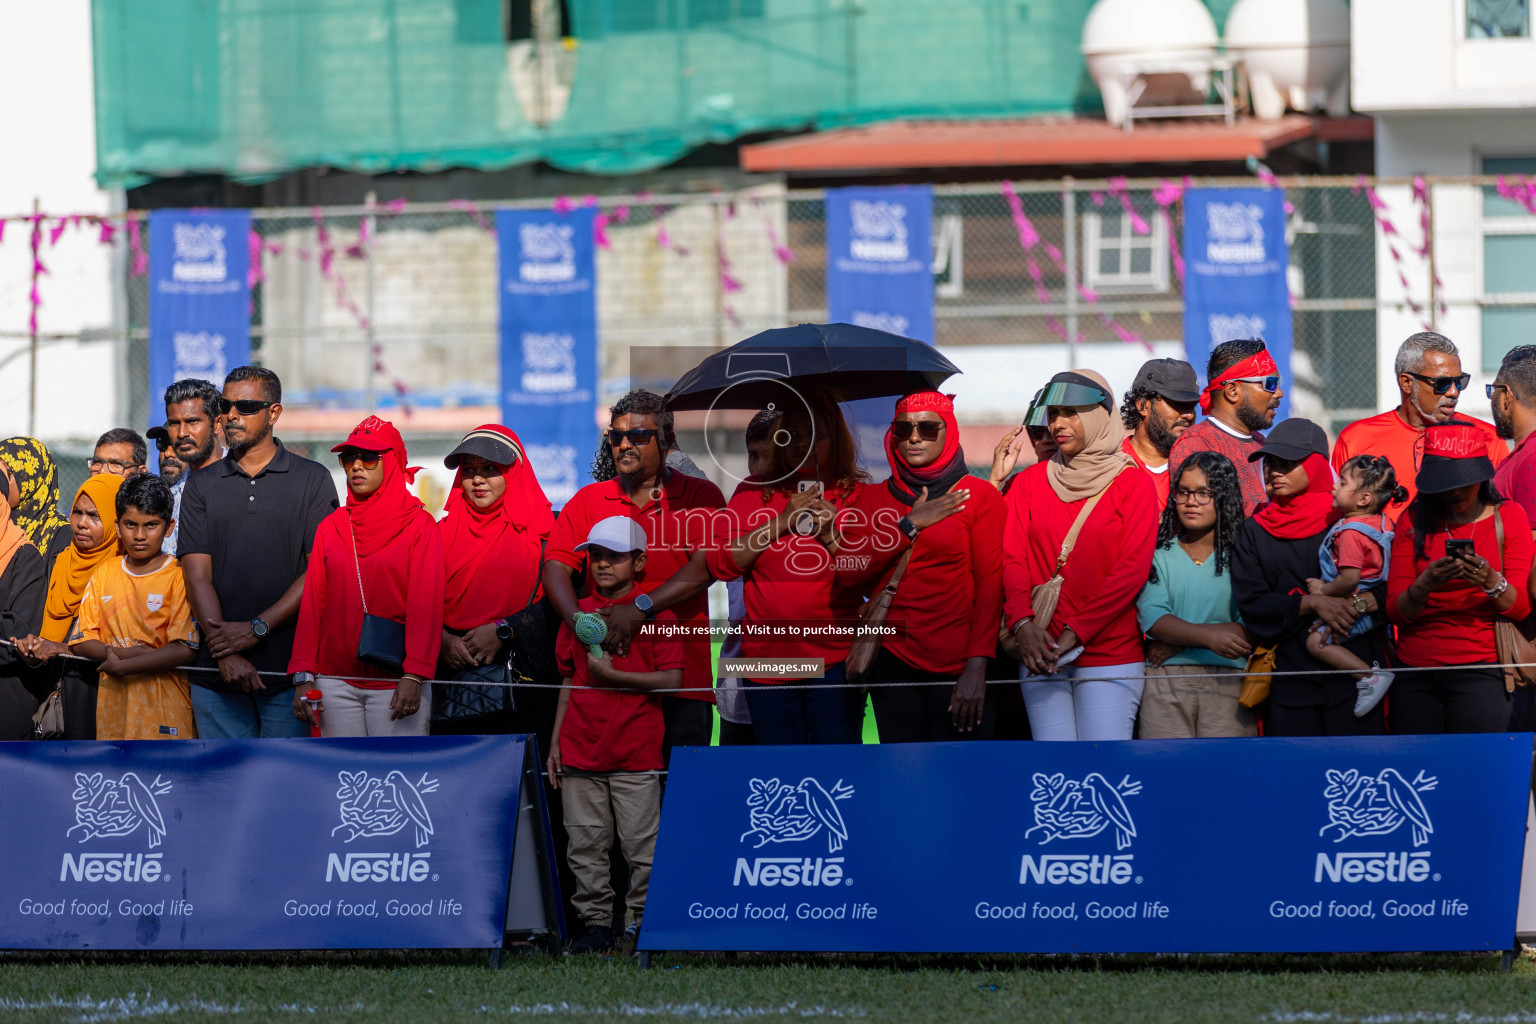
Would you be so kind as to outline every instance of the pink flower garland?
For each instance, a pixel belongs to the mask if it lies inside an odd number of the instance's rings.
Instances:
[[[1374,217],[1385,239],[1404,293],[1404,301],[1426,330],[1431,329],[1426,308],[1415,300],[1412,294],[1412,286],[1406,272],[1406,263],[1398,247],[1398,240],[1401,236],[1392,219],[1387,205],[1365,175],[1357,175],[1356,184],[1352,190],[1354,194],[1364,194]],[[1423,213],[1427,218],[1427,208]]]

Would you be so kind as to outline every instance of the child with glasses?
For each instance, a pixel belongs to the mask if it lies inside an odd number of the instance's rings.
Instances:
[[[1244,515],[1241,484],[1234,464],[1221,453],[1200,450],[1179,465],[1162,516],[1149,579],[1137,602],[1138,621],[1149,640],[1145,686],[1139,710],[1138,735],[1145,739],[1224,737],[1247,737],[1257,735],[1256,713],[1238,703],[1242,683],[1241,672],[1252,649],[1252,638],[1242,623],[1232,594],[1231,567],[1233,542]]]
[[[1333,491],[1334,509],[1341,517],[1325,535],[1319,551],[1322,577],[1307,580],[1309,594],[1336,597],[1354,597],[1386,580],[1394,532],[1385,512],[1387,505],[1407,501],[1407,490],[1397,484],[1394,468],[1385,456],[1361,455],[1349,459],[1340,470]],[[1313,624],[1306,641],[1308,653],[1331,668],[1357,672],[1355,715],[1362,718],[1381,701],[1395,676],[1376,665],[1367,665],[1361,658],[1335,643],[1328,628],[1319,621]],[[1379,625],[1374,615],[1362,614],[1348,636],[1362,636]]]

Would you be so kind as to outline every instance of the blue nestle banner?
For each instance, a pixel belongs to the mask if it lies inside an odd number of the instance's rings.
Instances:
[[[523,748],[522,737],[487,736],[408,739],[0,743],[0,815],[13,824],[0,839],[5,875],[0,885],[0,948],[78,949],[499,948],[502,943]]]
[[[1292,387],[1292,323],[1287,279],[1288,253],[1284,191],[1277,189],[1190,189],[1185,192],[1184,249],[1187,269],[1184,287],[1184,333],[1187,358],[1203,375],[1211,348],[1231,339],[1261,338],[1280,369],[1285,393],[1275,419],[1287,418]]]
[[[149,385],[148,426],[164,423],[164,391],[171,383],[186,378],[203,378],[220,387],[228,370],[250,362],[250,297],[248,285],[250,211],[155,210],[149,216]]]
[[[1532,759],[1530,734],[1468,736],[1061,743],[960,743],[860,746],[678,748],[674,753],[640,944],[646,949],[968,952],[1274,952],[1507,949],[1513,941]]]
[[[584,208],[564,213],[545,210],[499,210],[496,216],[500,266],[500,385],[503,422],[516,428],[546,494],[558,510],[587,479],[586,468],[597,436],[594,416],[597,387],[596,287],[592,208]]]
[[[934,286],[932,270],[932,191],[929,185],[828,189],[825,196],[827,320],[870,327],[934,344]],[[844,408],[859,449],[861,467],[882,475],[887,471],[882,437],[892,415],[893,400],[883,399],[848,403]]]

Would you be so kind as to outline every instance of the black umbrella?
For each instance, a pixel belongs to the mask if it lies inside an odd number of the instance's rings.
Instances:
[[[960,370],[931,345],[884,331],[842,323],[806,324],[766,331],[712,354],[682,376],[667,396],[668,408],[676,410],[765,408],[784,399],[786,391],[827,393],[839,402],[898,396],[915,390],[935,389]]]

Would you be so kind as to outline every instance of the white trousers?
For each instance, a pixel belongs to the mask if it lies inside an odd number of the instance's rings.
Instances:
[[[1026,669],[1021,669],[1021,687],[1034,739],[1048,741],[1095,741],[1131,739],[1144,686],[1144,663],[1140,661],[1124,665],[1094,666],[1069,665],[1050,676],[1025,678]]]
[[[421,686],[420,707],[416,714],[392,721],[390,704],[395,694],[395,689],[366,689],[332,677],[319,676],[316,682],[323,695],[323,710],[320,715],[322,735],[327,738],[345,737],[428,736],[431,714],[431,683]]]

